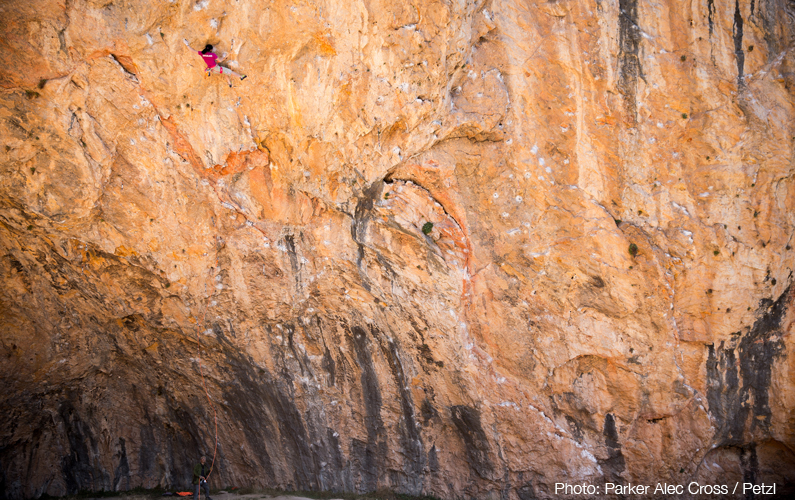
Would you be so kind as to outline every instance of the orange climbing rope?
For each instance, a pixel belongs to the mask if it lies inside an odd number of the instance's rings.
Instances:
[[[201,360],[201,349],[200,332],[203,331],[207,306],[207,301],[209,301],[211,297],[207,297],[203,307],[200,320],[196,330],[197,340],[197,357],[203,386],[208,402],[213,410],[214,417],[215,433],[213,455],[209,470],[205,478],[206,481],[212,473],[217,452],[218,438],[218,429],[217,410],[210,397],[205,380]],[[207,278],[205,279],[204,288],[205,296],[207,296]],[[211,267],[208,271],[208,278],[215,268]],[[217,266],[217,258],[216,260],[216,268]]]

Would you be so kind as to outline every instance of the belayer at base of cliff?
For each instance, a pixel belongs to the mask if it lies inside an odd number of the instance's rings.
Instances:
[[[206,470],[206,457],[202,456],[199,463],[194,466],[193,471],[193,478],[192,483],[194,486],[194,491],[193,500],[200,500],[200,489],[204,489],[205,499],[208,500],[213,500],[210,496],[209,486],[206,478],[209,473],[207,468]]]

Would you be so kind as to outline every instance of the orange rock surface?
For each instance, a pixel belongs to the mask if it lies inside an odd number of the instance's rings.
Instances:
[[[143,487],[186,488],[198,455],[216,456],[210,484],[362,492],[384,489],[448,499],[556,499],[555,484],[690,484],[777,483],[779,493],[795,492],[795,366],[793,269],[795,116],[795,13],[791,2],[643,3],[631,0],[589,2],[316,0],[154,1],[32,0],[0,4],[0,386],[0,491],[10,499]],[[229,68],[248,76],[240,81],[205,75],[203,61],[182,39],[197,49],[210,42]]]

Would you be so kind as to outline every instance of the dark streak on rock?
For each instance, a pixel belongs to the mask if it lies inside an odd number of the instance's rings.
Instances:
[[[708,12],[708,17],[709,35],[711,40],[714,30],[714,12],[715,14],[714,0],[707,0]]]
[[[294,239],[293,235],[285,235],[284,240],[287,248],[292,270],[295,275],[297,275],[299,270],[298,266],[296,250]]]
[[[350,458],[358,465],[362,483],[362,490],[368,492],[373,491],[377,488],[380,468],[387,451],[386,438],[386,432],[381,415],[382,398],[379,383],[369,348],[370,343],[367,334],[362,328],[355,326],[351,330],[353,344],[361,370],[361,381],[363,400],[365,411],[365,423],[368,439],[366,443],[353,439],[351,447],[352,453],[359,456]]]
[[[605,287],[605,283],[603,279],[599,276],[591,276],[591,283],[590,281],[591,286],[595,287],[596,288],[603,288]]]
[[[373,209],[374,201],[378,196],[382,189],[383,181],[375,182],[362,193],[362,197],[358,200],[353,219],[351,230],[351,234],[354,241],[360,244],[363,244],[368,223],[370,219],[370,213]]]
[[[61,459],[61,471],[65,480],[67,489],[70,494],[75,494],[82,490],[109,489],[110,485],[108,474],[99,464],[95,463],[98,454],[97,443],[89,425],[85,423],[70,400],[77,396],[72,395],[70,399],[65,400],[61,405],[58,413],[63,424],[65,434],[69,444],[68,454]]]
[[[141,483],[144,484],[149,474],[155,471],[155,464],[158,459],[158,455],[157,451],[153,445],[158,442],[152,429],[157,423],[152,421],[147,411],[146,418],[147,424],[140,427],[140,439],[141,445],[139,451],[138,459],[139,463],[138,474]]]
[[[795,19],[795,3],[787,0],[766,0],[759,3],[757,10],[757,15],[754,15],[752,8],[750,21],[758,25],[757,20],[761,19],[761,25],[766,43],[768,56],[766,62],[770,62],[774,59],[785,49],[792,39],[793,34],[792,29],[792,19]],[[783,28],[788,25],[783,23],[782,19],[790,19],[789,28]]]
[[[581,443],[583,438],[583,434],[581,426],[579,422],[575,419],[569,415],[565,415],[565,418],[569,427],[571,433],[577,441],[577,442]]]
[[[759,467],[756,447],[756,443],[751,443],[742,449],[740,455],[740,465],[743,472],[743,482],[746,483],[756,484],[756,480],[759,472]],[[750,500],[756,496],[749,492],[744,497]]]
[[[739,0],[735,0],[735,8],[733,26],[733,35],[738,72],[737,83],[738,89],[744,88],[744,53],[742,45],[743,37],[743,19],[740,11]]]
[[[322,367],[328,372],[329,376],[329,386],[336,386],[336,375],[335,362],[333,357],[327,346],[324,346],[324,354],[322,363]]]
[[[439,465],[436,446],[432,445],[428,452],[428,466],[431,473],[436,473],[439,469]]]
[[[424,399],[421,405],[421,412],[423,420],[423,425],[427,426],[432,419],[438,418],[438,414],[437,410],[433,406],[433,405],[428,399]]]
[[[720,446],[743,446],[751,441],[744,433],[759,429],[763,432],[768,432],[772,414],[769,404],[769,390],[774,359],[780,355],[784,348],[781,329],[782,320],[787,308],[786,304],[793,290],[790,286],[775,303],[768,299],[763,300],[761,306],[762,314],[746,335],[735,334],[740,340],[736,346],[721,344],[717,347],[708,346],[707,373],[707,396],[710,412],[715,420],[716,434],[716,444]]]
[[[390,262],[381,252],[377,252],[377,259],[383,270],[386,274],[390,281],[396,281],[402,276],[394,270]]]
[[[354,486],[351,478],[349,469],[347,469],[338,434],[332,428],[327,428],[328,456],[328,463],[332,465],[331,471],[324,471],[323,477],[329,473],[338,475],[337,480],[330,484],[326,483],[323,485],[325,490],[340,491],[354,491]]]
[[[64,33],[65,32],[65,28],[58,31],[59,47],[59,48],[63,53],[68,54],[67,46]]]
[[[708,356],[706,368],[708,382],[707,393],[710,412],[716,420],[717,426],[722,440],[730,440],[734,434],[741,433],[744,422],[729,419],[731,411],[739,408],[739,382],[734,349],[723,349],[722,341],[717,354],[713,345],[708,346]]]
[[[638,56],[641,37],[640,30],[638,25],[637,0],[619,0],[620,11],[619,16],[619,74],[618,89],[623,94],[627,114],[631,116],[633,123],[637,120],[636,94],[637,90],[637,79],[643,77],[640,61]]]
[[[432,366],[438,366],[439,362],[443,367],[443,362],[434,360],[432,349],[424,342],[415,347],[419,353],[421,359],[426,364]],[[424,368],[426,373],[429,371]]]
[[[8,262],[8,263],[13,270],[17,273],[28,291],[30,288],[30,283],[29,274],[26,269],[20,261],[15,258],[13,254],[8,253],[2,257]]]
[[[130,489],[130,470],[127,455],[125,439],[120,437],[118,440],[118,457],[119,463],[114,472],[113,491],[121,491],[122,480],[125,480],[124,490]]]
[[[279,389],[276,380],[265,370],[255,375],[253,363],[228,347],[224,349],[227,370],[231,372],[230,383],[224,385],[223,397],[228,403],[227,412],[234,416],[237,425],[241,426],[248,442],[255,452],[254,457],[269,483],[275,481],[275,474],[268,449],[267,444],[281,444],[281,449],[294,474],[295,484],[302,489],[311,489],[316,486],[315,470],[302,417],[289,396]]]
[[[528,482],[516,490],[519,500],[537,500],[537,496],[534,488],[532,482]]]
[[[622,482],[621,473],[625,470],[626,465],[618,438],[614,416],[608,412],[605,417],[603,434],[605,438],[605,445],[607,449],[607,458],[598,460],[598,462],[604,473],[605,481],[619,484]]]
[[[288,342],[288,346],[301,371],[301,376],[306,376],[307,374],[312,375],[311,368],[311,363],[305,352],[300,352],[296,347],[294,339],[295,329],[292,324],[284,324],[284,331],[287,337]]]
[[[354,241],[357,245],[357,255],[356,262],[362,282],[362,286],[370,293],[371,287],[369,280],[363,267],[365,242],[367,230],[375,200],[379,195],[383,186],[383,181],[377,181],[365,189],[357,203],[354,214],[351,227],[351,234]]]
[[[6,465],[5,467],[2,460],[2,456],[0,456],[0,500],[7,500],[11,497],[6,479],[6,475],[5,473]],[[0,455],[5,447],[0,447]]]
[[[189,464],[194,459],[197,452],[202,453],[204,448],[201,438],[204,434],[200,429],[191,411],[185,409],[180,406],[169,406],[168,427],[169,431],[167,437],[170,446],[176,449],[182,456],[182,463]],[[188,480],[188,471],[177,470],[176,477],[184,480]],[[172,404],[178,404],[175,400]]]
[[[284,236],[285,245],[287,249],[293,275],[295,282],[296,292],[300,292],[300,269],[298,264],[298,260],[297,256],[295,243],[293,235],[289,234]]]
[[[493,466],[489,457],[490,452],[488,439],[482,427],[480,413],[477,409],[461,405],[451,407],[451,417],[456,427],[464,442],[470,468],[478,474],[481,478],[488,479],[493,470]]]
[[[418,424],[416,420],[413,401],[408,386],[409,382],[406,377],[400,359],[396,344],[389,340],[382,343],[382,350],[389,363],[392,374],[399,393],[403,420],[400,426],[401,436],[401,445],[405,459],[403,468],[406,476],[401,483],[405,485],[407,492],[413,495],[418,495],[422,492],[423,478],[423,471],[425,464],[425,455]]]

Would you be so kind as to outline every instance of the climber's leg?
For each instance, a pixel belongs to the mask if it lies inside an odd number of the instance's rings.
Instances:
[[[232,86],[231,78],[234,77],[240,78],[242,80],[246,78],[246,75],[241,75],[234,71],[228,68],[218,65],[217,65],[211,69],[211,72],[221,74],[225,76],[230,87]]]
[[[218,65],[214,66],[211,71],[222,74],[228,77],[236,77],[241,79],[245,78],[245,75],[241,75],[238,73],[228,68]]]

